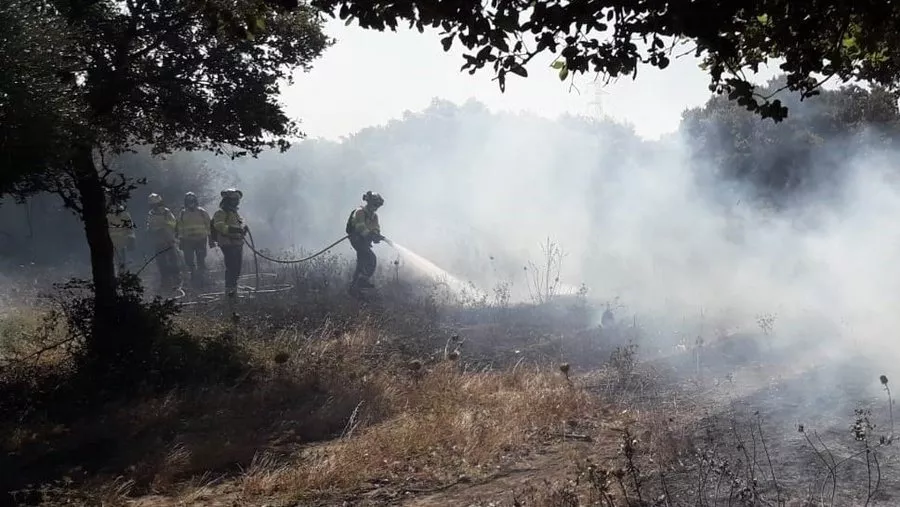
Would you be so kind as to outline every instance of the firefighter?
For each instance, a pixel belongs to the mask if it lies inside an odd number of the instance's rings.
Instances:
[[[215,212],[212,219],[212,225],[214,237],[213,241],[217,242],[223,254],[225,265],[225,288],[226,296],[230,298],[236,297],[237,291],[237,282],[240,275],[243,260],[242,255],[245,235],[248,229],[238,211],[239,204],[243,194],[239,189],[225,189],[221,193],[220,209]]]
[[[177,221],[177,232],[180,248],[184,255],[185,263],[189,271],[192,285],[197,289],[206,284],[206,266],[207,244],[209,239],[211,218],[207,211],[199,205],[198,199],[193,192],[187,192],[184,198],[184,204]]]
[[[160,273],[160,292],[173,291],[177,290],[181,283],[181,278],[178,254],[176,250],[177,236],[177,223],[174,215],[164,204],[162,197],[155,193],[151,193],[148,198],[150,209],[148,213],[147,226],[153,250]]]
[[[134,251],[136,244],[135,224],[130,214],[126,209],[125,206],[120,204],[112,205],[110,196],[107,192],[107,201],[110,205],[107,215],[108,229],[109,235],[114,247],[114,253],[117,275],[121,275],[128,267],[128,251]]]
[[[368,191],[362,198],[365,204],[354,210],[348,219],[346,230],[352,246],[356,252],[357,256],[356,267],[350,287],[351,291],[374,287],[370,280],[375,271],[377,259],[372,249],[372,244],[381,242],[384,238],[381,234],[377,211],[385,202],[379,194]]]

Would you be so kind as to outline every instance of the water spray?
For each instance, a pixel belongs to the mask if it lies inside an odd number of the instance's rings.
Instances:
[[[427,259],[405,247],[385,238],[384,241],[396,250],[399,254],[410,262],[421,271],[435,279],[445,282],[450,289],[457,293],[465,291],[475,291],[477,296],[483,295],[479,290],[467,284],[447,271],[439,267]]]

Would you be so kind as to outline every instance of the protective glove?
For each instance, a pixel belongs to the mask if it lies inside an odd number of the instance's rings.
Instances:
[[[211,238],[209,238],[208,243],[209,248],[215,248],[217,245],[216,241],[215,241]]]
[[[381,234],[377,233],[373,233],[372,238],[373,242],[376,244],[380,243],[384,238]]]

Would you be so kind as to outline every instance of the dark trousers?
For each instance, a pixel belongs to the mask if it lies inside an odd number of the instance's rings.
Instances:
[[[354,273],[353,282],[354,285],[360,281],[367,282],[372,275],[374,275],[376,269],[377,259],[372,249],[372,242],[362,237],[351,237],[350,242],[357,255],[356,268]]]
[[[175,288],[179,286],[181,281],[178,255],[174,246],[170,247],[158,246],[161,251],[157,254],[156,261],[160,274],[160,287],[166,290]]]
[[[194,282],[198,282],[202,277],[206,270],[207,241],[204,237],[200,239],[181,239],[181,248],[184,254],[185,263],[189,271]]]
[[[224,257],[225,269],[225,285],[226,289],[236,289],[238,279],[241,273],[242,264],[243,244],[239,245],[220,245]]]

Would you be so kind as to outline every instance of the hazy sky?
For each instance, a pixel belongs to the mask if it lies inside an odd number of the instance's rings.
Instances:
[[[316,63],[309,74],[298,74],[294,85],[283,90],[283,99],[291,116],[302,119],[302,126],[309,137],[338,138],[368,126],[384,123],[408,110],[422,111],[435,96],[460,103],[474,97],[493,110],[529,111],[552,119],[562,113],[597,115],[602,107],[603,114],[633,125],[640,136],[655,138],[676,129],[684,109],[702,104],[708,97],[708,76],[697,67],[697,61],[690,55],[677,59],[664,72],[648,67],[639,69],[637,80],[626,77],[605,87],[601,93],[597,93],[592,76],[579,76],[575,82],[580,91],[570,90],[570,81],[563,83],[549,66],[554,56],[547,54],[534,60],[528,68],[529,78],[508,77],[506,93],[501,94],[490,68],[483,69],[473,76],[459,70],[464,61],[458,44],[448,53],[443,52],[437,32],[408,30],[384,33],[345,26],[339,20],[327,24],[327,32],[338,40]],[[773,73],[767,72],[762,76],[767,79]]]

